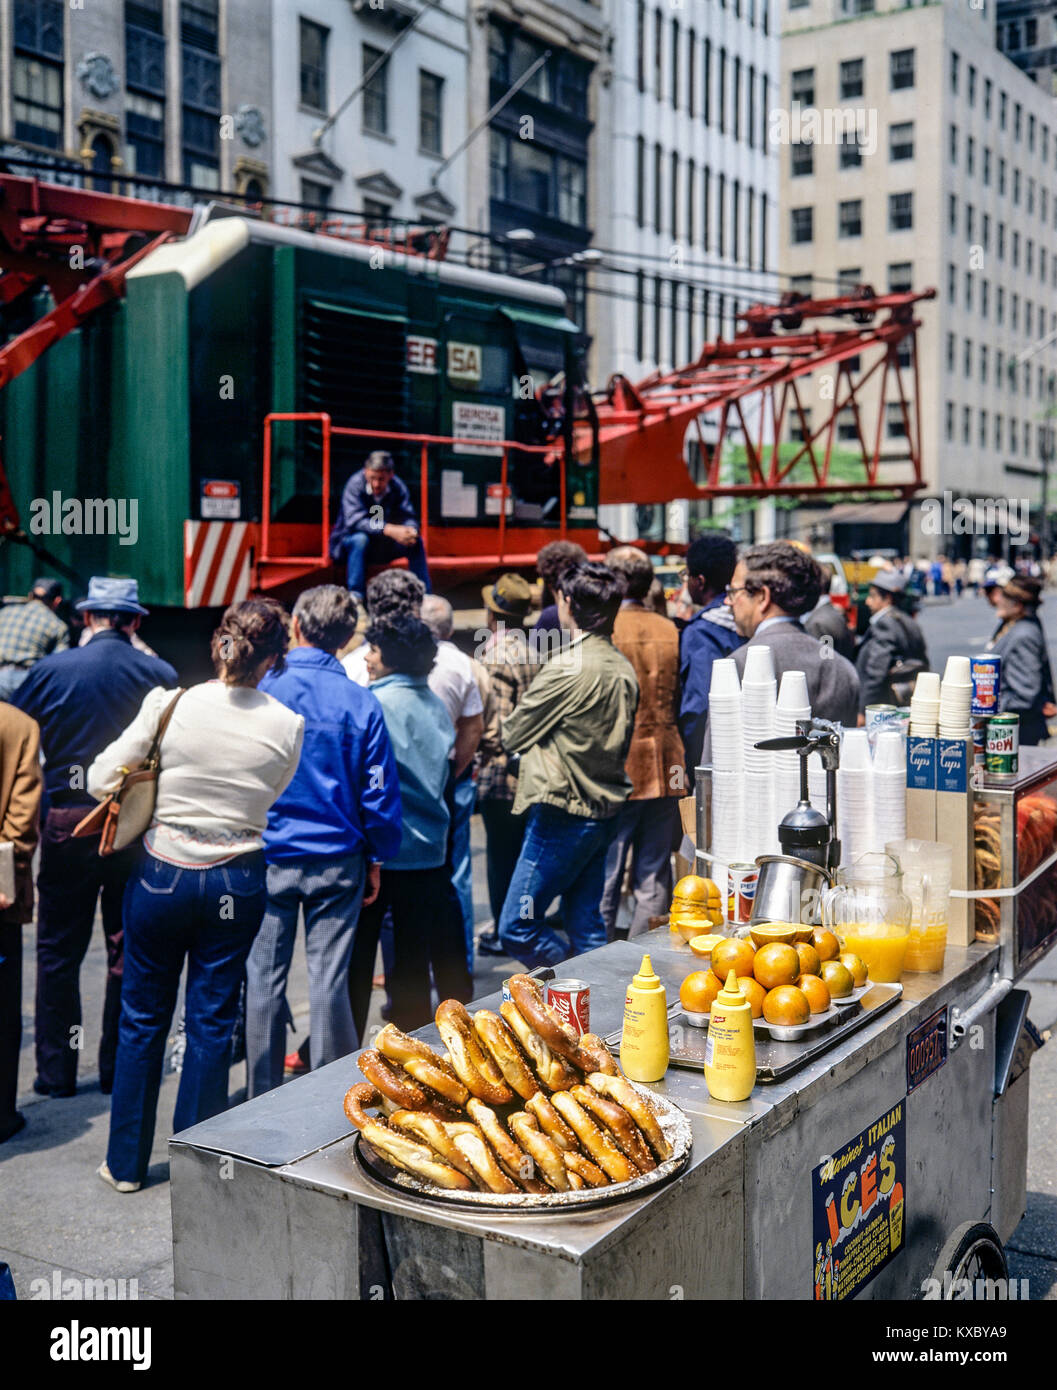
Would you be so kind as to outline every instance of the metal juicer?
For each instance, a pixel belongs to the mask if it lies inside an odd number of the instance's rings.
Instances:
[[[755,860],[759,874],[750,923],[775,921],[817,924],[821,921],[821,897],[841,859],[841,848],[836,832],[837,808],[836,773],[839,766],[841,725],[815,718],[796,722],[797,734],[760,741],[754,747],[768,751],[795,751],[800,758],[800,797],[797,805],[783,816],[777,831],[782,854],[760,856]],[[811,806],[808,784],[808,758],[813,752],[819,755],[826,773],[826,814]]]

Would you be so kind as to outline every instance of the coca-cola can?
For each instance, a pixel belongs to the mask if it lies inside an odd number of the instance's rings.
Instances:
[[[747,923],[750,919],[756,892],[759,871],[755,863],[733,863],[728,866],[728,922],[741,924]]]
[[[552,980],[546,984],[546,1001],[554,1008],[564,1023],[580,1036],[590,1031],[590,987],[585,981],[574,979]]]

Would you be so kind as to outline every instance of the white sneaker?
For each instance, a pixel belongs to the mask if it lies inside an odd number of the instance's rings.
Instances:
[[[138,1182],[119,1181],[114,1177],[105,1160],[97,1171],[99,1177],[120,1193],[126,1194],[138,1192],[141,1188],[142,1184]]]

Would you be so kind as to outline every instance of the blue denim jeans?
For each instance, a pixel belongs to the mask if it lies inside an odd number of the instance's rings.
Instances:
[[[459,904],[466,942],[468,966],[472,975],[474,964],[474,916],[472,888],[471,821],[476,801],[476,788],[471,769],[467,770],[453,785],[453,811],[451,833],[452,884]]]
[[[607,852],[616,822],[614,818],[601,821],[574,816],[554,807],[537,804],[528,809],[523,843],[500,917],[499,932],[502,946],[528,969],[554,964],[607,943],[601,908]],[[551,901],[561,895],[562,916],[568,942],[544,924],[544,916]]]
[[[145,853],[140,869],[129,880],[124,899],[124,974],[107,1162],[116,1179],[141,1183],[146,1177],[152,1147],[165,1047],[185,958],[187,963],[185,1006],[187,1042],[175,1109],[174,1132],[181,1131],[224,1110],[227,1106],[231,1040],[247,957],[260,925],[266,901],[264,854],[259,851],[243,854],[220,866],[201,869],[180,868]]]
[[[362,597],[365,591],[367,563],[388,564],[395,559],[402,557],[407,559],[409,570],[424,582],[427,592],[432,591],[424,547],[420,538],[410,547],[402,546],[388,536],[363,532],[354,532],[343,539],[342,550],[346,565],[348,589]]]

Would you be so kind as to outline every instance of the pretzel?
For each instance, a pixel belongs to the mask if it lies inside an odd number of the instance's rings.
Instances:
[[[467,1110],[498,1158],[503,1168],[514,1181],[521,1185],[527,1180],[531,1180],[534,1174],[534,1164],[512,1138],[499,1120],[494,1111],[474,1097],[467,1102]]]
[[[445,1189],[472,1190],[473,1184],[469,1178],[448,1164],[438,1160],[428,1147],[411,1140],[378,1121],[368,1121],[361,1132],[364,1139],[388,1161]]]
[[[507,983],[513,1002],[530,1027],[539,1035],[552,1051],[576,1064],[580,1055],[578,1036],[563,1021],[555,1010],[546,1003],[542,989],[538,981],[527,974],[514,974]]]
[[[524,1111],[519,1111],[509,1116],[508,1125],[515,1138],[532,1161],[548,1185],[556,1191],[570,1191],[569,1175],[563,1160],[563,1152],[554,1142],[541,1132],[535,1117]]]
[[[473,1125],[460,1123],[452,1126],[454,1141],[460,1152],[472,1167],[482,1187],[488,1191],[507,1194],[517,1193],[520,1189],[500,1168],[491,1150],[478,1129]]]
[[[470,1093],[459,1080],[449,1062],[425,1043],[404,1033],[389,1022],[381,1031],[376,1040],[376,1048],[387,1059],[402,1066],[410,1076],[457,1107],[464,1106]]]
[[[511,1001],[504,1001],[500,1006],[500,1012],[524,1049],[544,1087],[550,1090],[568,1089],[578,1081],[578,1075],[565,1059],[554,1053],[545,1042],[529,1025]]]
[[[673,1150],[661,1127],[652,1103],[632,1086],[626,1078],[598,1073],[592,1073],[587,1076],[587,1082],[595,1091],[615,1101],[625,1109],[645,1136],[656,1157],[662,1162],[671,1156]]]
[[[429,1146],[442,1160],[475,1182],[475,1171],[458,1149],[443,1123],[427,1113],[403,1110],[394,1113],[389,1124],[413,1136]]]
[[[562,1150],[568,1152],[574,1152],[579,1148],[576,1136],[555,1109],[551,1101],[540,1092],[527,1101],[525,1108],[537,1122],[544,1133]]]
[[[364,1113],[366,1108],[378,1106],[383,1098],[371,1083],[356,1083],[346,1093],[344,1099],[344,1112],[350,1123],[358,1130],[362,1130],[373,1118]]]
[[[492,1105],[509,1103],[514,1097],[501,1072],[489,1056],[483,1052],[475,1034],[470,1016],[460,1002],[448,999],[440,1004],[436,1013],[436,1025],[451,1056],[451,1063],[457,1075],[472,1095]]]
[[[564,1163],[569,1172],[571,1182],[575,1178],[580,1186],[601,1187],[609,1184],[609,1180],[604,1172],[595,1164],[578,1152],[574,1153],[567,1153],[563,1155]]]
[[[424,1090],[403,1072],[396,1069],[376,1050],[369,1049],[362,1052],[357,1060],[359,1068],[368,1081],[384,1096],[397,1103],[401,1108],[417,1110],[423,1109],[430,1103]]]
[[[610,1132],[623,1152],[640,1171],[649,1172],[656,1168],[657,1164],[642,1135],[628,1113],[614,1101],[604,1098],[588,1086],[577,1086],[569,1093]]]
[[[487,1010],[478,1010],[473,1017],[473,1023],[478,1038],[486,1051],[498,1067],[505,1080],[517,1095],[526,1100],[540,1090],[540,1085],[525,1062],[514,1035],[506,1023],[499,1015]]]
[[[553,1099],[554,1105],[576,1134],[583,1148],[614,1183],[625,1182],[637,1176],[639,1171],[624,1155],[607,1132],[597,1126],[592,1118],[568,1092],[558,1092]]]
[[[577,1191],[581,1190],[587,1185],[582,1177],[571,1169],[567,1171],[567,1177],[571,1190]]]
[[[584,1060],[590,1063],[586,1071],[596,1071],[604,1074],[619,1075],[620,1071],[615,1059],[604,1040],[596,1034],[586,1033],[579,1039],[579,1051]]]

